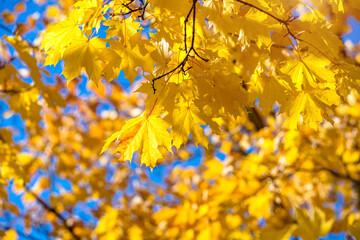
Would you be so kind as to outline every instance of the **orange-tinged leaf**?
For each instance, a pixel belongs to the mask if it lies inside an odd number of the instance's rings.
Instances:
[[[6,24],[10,24],[14,22],[16,20],[16,16],[12,13],[8,11],[6,11],[6,10],[2,12],[1,15],[1,16],[4,20]]]
[[[24,2],[20,2],[16,4],[14,8],[15,11],[18,12],[24,12],[26,9],[26,4]]]

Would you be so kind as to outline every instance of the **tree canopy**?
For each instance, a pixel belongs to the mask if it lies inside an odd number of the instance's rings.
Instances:
[[[360,21],[360,0],[81,0],[23,1],[19,0],[1,12],[0,67],[0,235],[2,239],[198,239],[297,239],[311,240],[338,234],[349,239],[360,239],[359,189],[360,183],[360,44],[342,40],[351,30],[350,20]]]

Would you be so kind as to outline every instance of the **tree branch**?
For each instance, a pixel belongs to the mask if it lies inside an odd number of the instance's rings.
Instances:
[[[279,18],[272,14],[252,4],[246,2],[242,0],[234,0],[236,1],[243,4],[255,9],[269,16],[277,21],[281,24],[284,25],[287,31],[287,34],[284,36],[289,35],[295,40],[303,42],[309,45],[314,48],[327,58],[330,61],[335,65],[337,65],[338,64],[331,59],[324,53],[319,49],[311,43],[302,39],[298,37],[290,30],[289,26],[291,22],[298,18],[298,16],[296,16],[290,15],[286,20]]]
[[[13,35],[14,34],[12,30],[4,25],[2,24],[0,24],[0,28],[1,28],[6,31]]]
[[[346,174],[342,174],[332,169],[327,168],[323,167],[319,167],[321,168],[308,169],[304,168],[299,168],[295,169],[295,171],[302,172],[314,173],[315,172],[325,171],[329,173],[335,177],[338,178],[351,181],[357,184],[360,184],[360,181],[357,179],[352,178],[350,175]]]
[[[130,11],[118,13],[109,13],[104,15],[116,16],[115,15],[125,16],[135,12],[141,12],[141,17],[144,21],[144,16],[147,5],[148,7],[148,2],[145,2],[141,1],[141,5],[140,6],[136,8],[132,8],[129,6],[133,1],[128,2],[130,3],[124,4],[122,5],[127,8]]]
[[[30,87],[22,89],[8,89],[0,90],[0,93],[6,94],[10,94],[11,95],[25,92],[29,91],[34,88],[34,86],[30,86]]]
[[[56,209],[49,205],[43,200],[27,186],[25,184],[24,186],[25,188],[27,192],[28,192],[35,197],[35,198],[46,210],[55,214],[57,218],[59,218],[62,222],[64,226],[76,240],[81,240],[81,237],[75,234],[74,230],[73,226],[72,226],[67,223],[67,219],[62,216]]]
[[[185,30],[184,36],[184,40],[186,55],[184,58],[176,67],[169,71],[159,76],[152,79],[152,83],[151,84],[154,94],[155,94],[156,90],[155,85],[155,81],[164,77],[174,72],[179,69],[184,72],[186,71],[184,68],[186,64],[191,52],[194,52],[195,55],[204,61],[208,61],[210,60],[204,58],[199,55],[195,49],[195,38],[196,28],[195,24],[196,20],[196,4],[198,0],[193,0],[193,4],[184,21],[184,32]],[[191,14],[192,12],[193,23],[192,34],[191,45],[188,51],[187,47],[187,28],[186,26],[188,21]]]

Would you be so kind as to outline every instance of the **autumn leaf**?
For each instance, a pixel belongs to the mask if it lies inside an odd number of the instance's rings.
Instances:
[[[313,240],[317,239],[322,236],[326,236],[327,234],[331,229],[332,225],[333,225],[335,220],[334,218],[326,219],[326,216],[324,212],[318,208],[315,209],[310,212],[310,216],[304,209],[298,209],[300,208],[296,209],[296,218],[297,220],[299,225],[297,229],[295,230],[294,235],[303,237],[305,239]]]
[[[141,158],[141,163],[153,169],[156,165],[157,160],[163,157],[162,153],[159,150],[159,146],[164,146],[167,150],[171,151],[171,137],[167,130],[168,124],[160,118],[156,116],[143,114],[142,116],[129,120],[120,131],[108,138],[101,152],[102,153],[107,150],[111,142],[116,140],[117,146],[114,151],[122,154],[120,161],[132,160],[134,152],[139,151]]]
[[[206,120],[207,118],[203,112],[193,103],[185,103],[175,108],[171,115],[172,117],[171,122],[173,123],[173,127],[171,133],[174,138],[173,144],[178,148],[183,144],[186,144],[189,135],[191,134],[194,139],[196,145],[200,144],[203,146],[207,147],[209,143],[209,139],[204,133],[204,129],[200,125],[206,125]]]
[[[62,73],[68,81],[68,82],[81,75],[81,69],[84,67],[89,79],[97,83],[99,82],[101,75],[101,61],[97,59],[100,52],[100,49],[105,47],[106,42],[101,39],[94,37],[89,40],[84,37],[77,39],[73,40],[70,46],[66,50],[63,55],[64,61],[64,70]]]

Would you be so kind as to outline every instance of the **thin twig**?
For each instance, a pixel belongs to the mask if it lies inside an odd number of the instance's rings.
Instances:
[[[192,12],[195,5],[193,4],[184,21],[184,40],[185,48],[185,52],[188,53],[187,46],[187,23],[191,13]]]
[[[0,28],[1,28],[13,35],[14,34],[12,30],[4,25],[0,24]]]
[[[14,95],[12,94],[16,94],[23,93],[29,91],[34,88],[34,86],[30,86],[30,87],[22,89],[8,89],[0,90],[0,93]]]
[[[154,94],[155,94],[156,90],[155,85],[155,81],[172,73],[179,69],[181,69],[181,71],[185,72],[190,69],[184,69],[191,52],[194,52],[195,56],[199,57],[201,60],[205,61],[209,61],[209,60],[202,57],[196,52],[195,47],[195,41],[196,25],[195,27],[196,19],[196,4],[198,0],[193,0],[193,4],[186,17],[184,21],[185,26],[184,29],[185,31],[184,36],[184,40],[186,55],[183,59],[176,67],[169,71],[159,76],[152,79],[152,83],[151,84]],[[191,45],[189,49],[190,50],[187,50],[187,46],[186,39],[187,38],[186,27],[189,17],[192,12],[193,22],[192,34]]]
[[[293,16],[287,17],[289,18],[285,20],[280,18],[279,18],[272,14],[254,5],[241,0],[236,0],[236,1],[248,6],[252,8],[254,8],[263,13],[264,13],[269,16],[278,21],[279,23],[283,24],[286,28],[288,32],[287,34],[288,34],[294,38],[295,39],[301,41],[301,39],[300,39],[291,32],[289,28],[289,24],[296,19],[297,19],[297,16]]]
[[[146,9],[147,5],[148,7],[148,2],[142,2],[140,6],[136,8],[132,8],[128,5],[131,3],[125,4],[122,5],[128,9],[130,10],[126,12],[116,13],[109,13],[103,15],[116,16],[116,15],[125,16],[135,12],[141,12],[141,16],[142,20],[144,20],[144,16]]]
[[[62,222],[64,226],[76,240],[81,240],[81,237],[77,235],[74,231],[74,230],[73,226],[69,225],[67,222],[66,218],[65,218],[53,207],[49,205],[43,200],[27,186],[26,185],[24,186],[27,192],[28,192],[35,197],[35,198],[46,210],[55,214]]]
[[[320,168],[308,169],[304,168],[300,168],[294,169],[298,172],[305,172],[312,173],[322,171],[326,171],[334,176],[334,177],[342,179],[351,181],[355,183],[360,184],[360,181],[357,179],[352,178],[350,175],[346,174],[342,174],[332,169],[331,169],[324,167],[318,167]]]
[[[287,34],[284,36],[289,35],[295,40],[301,42],[303,42],[309,45],[314,48],[327,58],[330,61],[335,65],[337,65],[338,64],[331,59],[323,52],[315,46],[309,42],[302,39],[297,36],[291,31],[289,26],[291,22],[298,18],[298,16],[289,16],[286,20],[279,18],[272,14],[252,4],[246,2],[242,0],[235,0],[238,2],[248,6],[252,8],[256,9],[261,12],[269,16],[279,22],[279,23],[284,25],[287,31]]]

